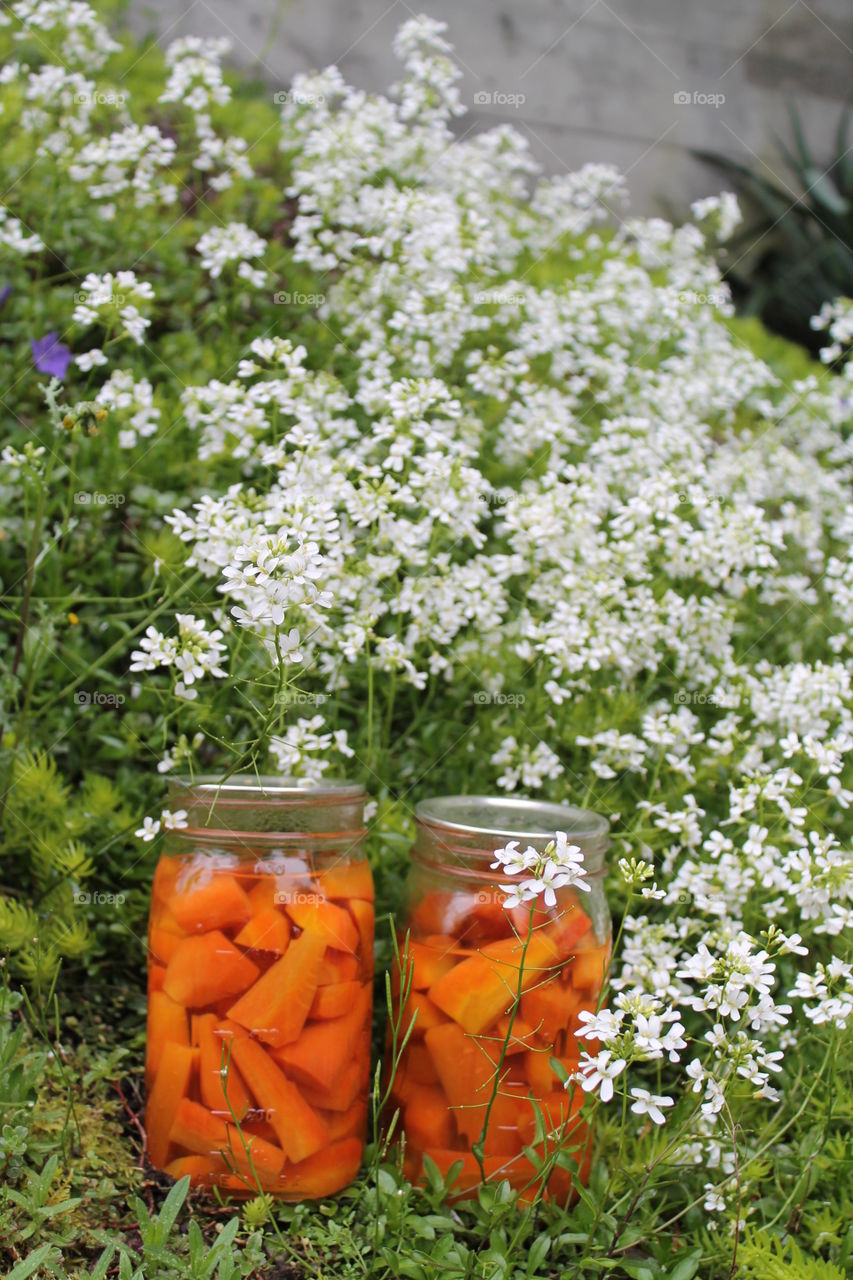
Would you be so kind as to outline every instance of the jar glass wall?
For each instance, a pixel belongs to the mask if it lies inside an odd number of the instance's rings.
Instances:
[[[579,1062],[579,1013],[598,1008],[610,956],[611,924],[602,886],[602,861],[607,845],[607,820],[587,811],[527,800],[459,796],[426,800],[416,810],[416,833],[398,935],[401,957],[392,976],[395,1018],[403,1036],[411,1024],[411,1036],[400,1054],[391,1089],[390,1110],[399,1110],[408,1176],[422,1177],[424,1156],[429,1156],[444,1176],[460,1161],[456,1193],[473,1192],[482,1180],[509,1180],[523,1198],[531,1198],[543,1181],[541,1170],[523,1151],[532,1147],[549,1172],[545,1193],[563,1200],[572,1195],[572,1169],[585,1181],[591,1158],[591,1132],[579,1115],[584,1094],[578,1085],[563,1086]],[[514,907],[502,887],[514,878],[491,866],[495,851],[513,840],[542,853],[559,830],[583,851],[586,888],[557,887],[553,907],[542,897]]]
[[[214,778],[175,783],[168,808],[186,813],[186,826],[168,832],[153,882],[148,941],[147,1134],[151,1163],[177,1178],[189,1174],[194,1185],[219,1186],[233,1194],[257,1195],[259,1190],[293,1200],[330,1195],[351,1182],[360,1165],[366,1133],[372,999],[374,906],[372,875],[363,853],[363,789],[352,783],[305,784],[291,779],[237,776],[220,785]]]

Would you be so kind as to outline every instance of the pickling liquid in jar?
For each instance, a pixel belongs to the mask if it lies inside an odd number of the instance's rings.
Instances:
[[[401,1041],[412,1024],[391,1085],[388,1115],[399,1109],[407,1177],[421,1179],[427,1155],[445,1177],[458,1161],[462,1166],[451,1191],[457,1196],[474,1194],[482,1181],[509,1181],[524,1201],[540,1191],[564,1203],[577,1193],[573,1177],[585,1183],[591,1162],[592,1130],[580,1113],[584,1095],[578,1083],[565,1088],[563,1080],[579,1066],[581,1011],[598,1009],[610,958],[611,922],[602,887],[602,860],[608,844],[606,820],[591,812],[527,800],[460,796],[426,800],[416,808],[416,837],[398,932],[399,959],[392,972],[393,1007]],[[507,910],[503,885],[514,878],[491,866],[495,850],[514,840],[542,851],[559,830],[583,851],[588,891],[567,887],[556,890],[556,906],[545,906],[542,898]],[[546,1162],[547,1179],[523,1150],[527,1146]],[[386,1053],[386,1076],[391,1070],[390,1035]]]
[[[262,1191],[290,1201],[328,1196],[344,1188],[359,1172],[366,1135],[372,1005],[374,895],[371,871],[362,851],[364,790],[354,783],[325,783],[309,787],[287,778],[259,778],[234,776],[221,786],[213,779],[178,783],[168,800],[171,811],[187,810],[187,827],[170,831],[154,876],[148,936],[148,1011],[146,1061],[146,1130],[150,1162],[176,1179],[188,1175],[195,1186],[219,1187],[231,1194],[253,1196]]]

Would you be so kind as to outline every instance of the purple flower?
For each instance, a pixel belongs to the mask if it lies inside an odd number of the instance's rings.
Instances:
[[[32,339],[31,344],[35,368],[40,371],[63,380],[72,358],[70,349],[58,340],[57,332],[53,331],[38,340]]]
[[[12,286],[9,284],[4,284],[0,289],[0,308],[2,308],[12,291]]]

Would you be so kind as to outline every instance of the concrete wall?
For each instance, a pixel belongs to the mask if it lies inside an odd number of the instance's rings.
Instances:
[[[230,36],[233,62],[265,78],[275,90],[287,86],[293,73],[337,63],[349,81],[366,89],[386,89],[399,71],[390,49],[394,30],[415,10],[446,20],[465,77],[461,90],[471,113],[461,121],[460,130],[483,128],[496,121],[510,121],[521,130],[545,169],[558,173],[589,160],[613,162],[628,174],[634,212],[681,213],[692,198],[718,191],[722,179],[689,156],[689,148],[710,148],[751,162],[760,157],[772,175],[789,182],[774,138],[789,136],[786,105],[795,101],[818,156],[829,161],[841,103],[853,96],[853,1],[843,0],[617,0],[463,0],[247,0],[130,0],[131,24],[138,34],[155,31],[163,42],[188,33]]]

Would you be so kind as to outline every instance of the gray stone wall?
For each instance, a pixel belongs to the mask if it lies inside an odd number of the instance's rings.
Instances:
[[[850,98],[853,63],[853,0],[601,0],[465,0],[461,5],[437,0],[345,0],[130,0],[131,24],[138,34],[155,32],[163,42],[188,33],[229,36],[234,63],[267,80],[273,90],[286,88],[294,73],[337,63],[349,81],[365,89],[386,89],[399,71],[390,49],[394,30],[416,10],[445,20],[465,74],[461,92],[470,112],[459,124],[462,131],[506,120],[519,127],[545,170],[560,172],[590,160],[613,162],[628,175],[634,212],[680,215],[692,199],[719,190],[721,178],[690,156],[691,148],[710,148],[750,162],[761,159],[770,175],[788,181],[775,139],[789,135],[786,105],[795,102],[818,156],[829,161],[841,104]]]

